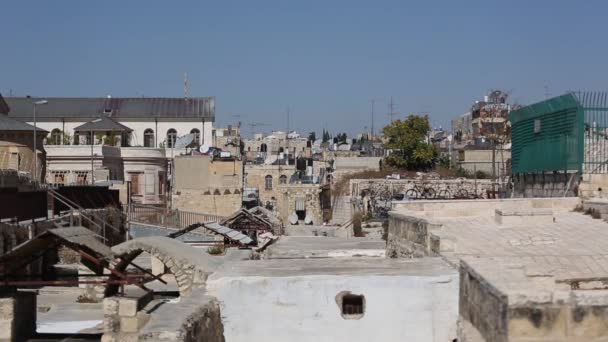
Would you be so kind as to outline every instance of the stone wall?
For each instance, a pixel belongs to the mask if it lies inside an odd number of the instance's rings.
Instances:
[[[34,171],[35,157],[33,147],[33,133],[26,131],[0,131],[0,169],[8,169],[26,172],[31,176]],[[46,163],[46,153],[43,147],[43,142],[46,132],[40,131],[37,134],[37,177],[40,181],[45,173]]]
[[[349,194],[353,197],[361,196],[365,192],[378,192],[383,191],[392,194],[402,194],[418,185],[420,188],[424,183],[433,188],[438,196],[440,191],[445,190],[449,191],[451,197],[455,196],[457,191],[461,189],[465,190],[469,196],[475,195],[482,198],[487,197],[487,191],[492,189],[492,180],[486,179],[436,179],[438,180],[431,179],[427,180],[417,179],[383,179],[352,179],[349,183]]]
[[[223,189],[223,194],[219,189],[220,193],[198,190],[178,190],[173,196],[173,208],[181,210],[192,211],[208,214],[223,216],[229,216],[241,207],[242,203],[242,195],[240,189]]]
[[[27,340],[35,334],[36,330],[36,292],[13,292],[9,293],[0,294],[0,342],[14,342]]]
[[[462,261],[460,269],[459,322],[459,342],[521,342],[544,341],[562,342],[571,341],[580,342],[587,341],[596,342],[605,341],[608,333],[608,303],[606,299],[606,289],[585,290],[572,290],[555,286],[551,288],[535,289],[532,281],[530,290],[521,289],[505,293],[501,291],[476,270],[479,265],[474,266]],[[486,264],[485,271],[496,272],[492,266]],[[556,281],[548,277],[548,284]]]
[[[498,342],[504,342],[508,341],[508,329],[506,320],[508,303],[507,298],[464,263],[462,263],[460,269],[459,304],[459,320],[472,327],[487,341]],[[463,341],[466,339],[462,335],[458,337]]]
[[[278,186],[281,185],[281,179],[284,179],[287,184],[295,171],[295,165],[255,165],[247,164],[245,167],[245,187],[251,188],[255,188],[259,190],[259,198],[263,205],[267,202],[275,202],[282,195],[278,190]],[[266,176],[272,177],[272,186],[269,188],[266,187]]]
[[[109,297],[104,299],[103,303],[104,317],[103,321],[104,327],[104,334],[102,338],[103,342],[134,341],[138,341],[138,332],[147,322],[150,318],[150,314],[140,310],[149,303],[152,298],[152,293],[150,292],[140,296],[124,297]]]
[[[432,223],[427,220],[394,212],[389,212],[389,230],[387,240],[387,256],[394,258],[418,258],[433,254],[431,247],[432,244],[430,231],[437,228],[441,227],[441,225]]]
[[[433,275],[433,266],[423,265],[418,268],[411,262],[412,269],[420,269],[422,273],[413,272],[405,275],[367,272],[351,274],[350,267],[358,270],[361,264],[343,267],[339,262],[327,259],[321,263],[335,263],[335,274],[320,274],[295,260],[291,267],[305,270],[301,273],[282,276],[280,267],[271,276],[252,273],[247,276],[234,274],[224,277],[214,274],[208,285],[208,293],[216,296],[220,300],[222,313],[224,317],[224,334],[227,341],[236,342],[261,341],[288,341],[292,342],[317,341],[346,341],[351,342],[388,341],[447,342],[456,338],[458,274]],[[364,315],[356,318],[346,318],[342,315],[338,297],[346,291],[364,296]],[[377,258],[373,263],[382,263],[382,258]]]
[[[279,214],[279,218],[284,222],[288,222],[288,217],[296,212],[296,201],[299,199],[304,199],[305,203],[306,215],[311,215],[314,224],[319,225],[323,223],[323,211],[321,207],[321,202],[320,198],[322,191],[323,191],[319,185],[306,185],[289,184],[279,186],[277,190],[279,194],[277,201],[277,211]]]
[[[520,174],[513,176],[513,197],[517,198],[546,197],[574,197],[578,195],[579,189],[580,177],[575,173],[568,173],[561,172],[557,173]],[[590,187],[584,190],[592,190]]]
[[[216,299],[205,295],[202,288],[197,292],[185,297],[181,297],[179,303],[169,303],[153,300],[151,294],[133,297],[109,297],[104,300],[104,334],[101,342],[160,341],[168,341],[191,342],[199,341],[212,342],[224,342],[223,329],[219,305]]]

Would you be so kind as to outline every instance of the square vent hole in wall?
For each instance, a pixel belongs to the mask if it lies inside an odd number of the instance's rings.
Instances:
[[[336,301],[339,307],[341,312],[341,316],[345,319],[359,319],[363,317],[365,309],[365,296],[357,294],[353,294],[347,291],[343,291],[336,296]]]

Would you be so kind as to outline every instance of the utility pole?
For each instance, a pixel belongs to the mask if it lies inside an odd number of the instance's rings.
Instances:
[[[187,81],[188,83],[187,77],[187,73],[184,73],[184,99],[187,100],[188,96],[188,86]]]

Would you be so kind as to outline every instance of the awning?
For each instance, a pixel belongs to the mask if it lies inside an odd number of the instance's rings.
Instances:
[[[305,199],[306,198],[296,198],[295,206],[295,210],[298,211],[302,211],[306,210]]]

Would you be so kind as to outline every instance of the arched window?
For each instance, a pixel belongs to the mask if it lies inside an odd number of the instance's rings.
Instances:
[[[172,128],[167,131],[167,133],[166,144],[168,148],[173,148],[175,145],[176,139],[177,137],[177,133],[175,129]]]
[[[248,146],[248,150],[250,153],[251,149],[251,146]]]
[[[265,178],[265,190],[272,190],[272,181],[273,183],[272,176],[270,175],[266,175]]]
[[[261,146],[261,152],[267,152],[267,145],[264,143],[262,143]]]
[[[144,131],[144,147],[154,147],[154,140],[155,136],[154,135],[154,131],[151,129],[149,128]]]
[[[61,145],[62,143],[62,132],[58,129],[53,129],[51,132],[51,136],[48,142],[50,146],[51,145]]]
[[[279,178],[279,184],[286,184],[287,182],[287,176],[285,175],[281,175]]]
[[[200,130],[196,128],[193,128],[189,133],[194,135],[194,143],[196,146],[200,146]]]
[[[283,153],[284,152],[284,148],[282,147],[280,147],[278,151],[279,153]]]

